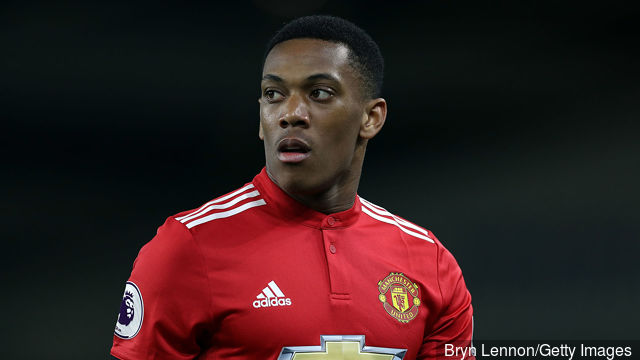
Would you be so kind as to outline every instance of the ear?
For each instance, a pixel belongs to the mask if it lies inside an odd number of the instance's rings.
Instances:
[[[369,140],[375,136],[381,129],[385,123],[387,111],[387,102],[382,98],[377,98],[369,101],[366,106],[366,112],[363,116],[359,134],[361,138]]]

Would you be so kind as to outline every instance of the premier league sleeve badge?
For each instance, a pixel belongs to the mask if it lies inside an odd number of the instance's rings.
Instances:
[[[120,310],[114,331],[115,335],[123,339],[131,339],[137,335],[142,325],[144,310],[142,295],[139,289],[135,283],[128,281],[126,284],[125,289],[120,308]]]

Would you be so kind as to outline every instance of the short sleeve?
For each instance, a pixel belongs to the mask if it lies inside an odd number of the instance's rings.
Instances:
[[[439,244],[437,273],[442,302],[442,306],[438,317],[431,328],[426,330],[424,340],[418,355],[417,359],[456,359],[462,356],[460,351],[457,356],[445,356],[445,347],[463,348],[468,349],[471,345],[473,333],[473,311],[471,303],[471,295],[467,289],[459,266],[452,254]],[[469,357],[467,352],[465,358],[474,360],[473,356]]]
[[[204,260],[191,234],[186,227],[171,217],[159,228],[155,237],[141,249],[135,261],[131,275],[126,284],[116,326],[111,354],[121,360],[138,359],[192,359],[197,356],[210,338],[211,304],[210,290]]]

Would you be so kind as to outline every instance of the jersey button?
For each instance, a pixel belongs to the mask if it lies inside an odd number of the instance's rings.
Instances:
[[[330,252],[333,254],[335,254],[337,249],[336,250],[336,246],[333,244],[331,244],[329,248]]]
[[[336,222],[335,218],[331,217],[328,217],[327,221],[328,225],[333,226]]]

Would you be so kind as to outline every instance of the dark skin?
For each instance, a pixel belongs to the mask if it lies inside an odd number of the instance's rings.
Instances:
[[[343,45],[322,40],[305,38],[288,40],[277,45],[271,50],[265,61],[261,85],[259,138],[264,141],[267,172],[270,178],[291,197],[317,211],[327,214],[343,211],[353,206],[361,174],[367,142],[379,132],[384,124],[387,110],[386,100],[379,98],[373,99],[365,97],[362,82],[358,73],[348,61],[349,49]]]

